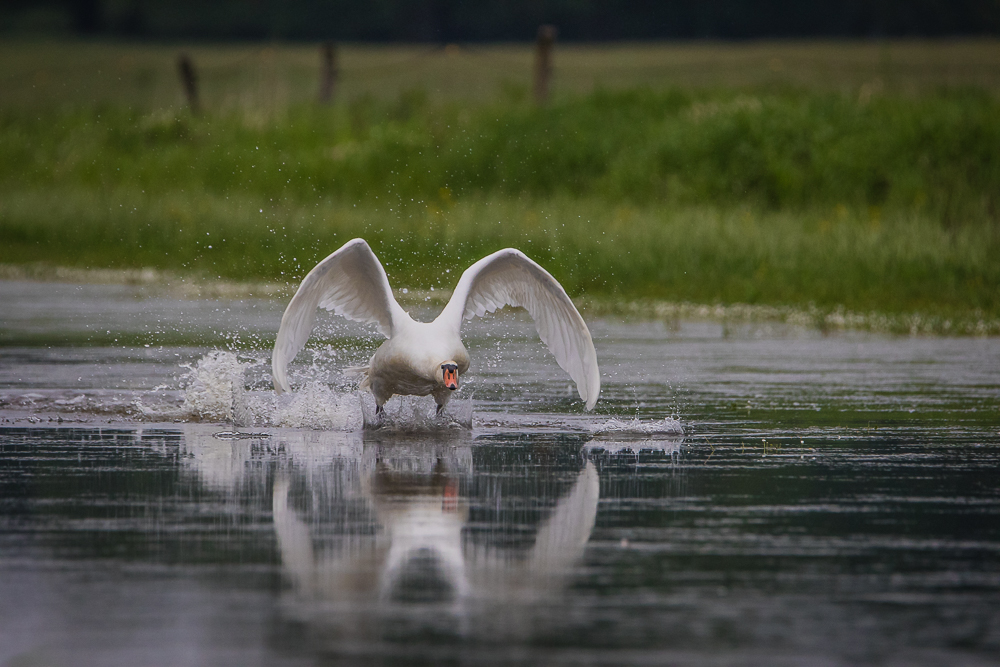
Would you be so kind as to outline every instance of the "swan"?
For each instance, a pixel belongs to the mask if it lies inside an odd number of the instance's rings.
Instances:
[[[394,395],[433,395],[439,415],[470,365],[470,358],[460,336],[463,321],[509,306],[524,307],[533,319],[541,340],[547,345],[561,368],[573,379],[588,411],[596,404],[600,390],[600,377],[595,348],[587,325],[561,285],[547,271],[520,251],[509,247],[486,256],[464,271],[447,305],[436,319],[429,323],[414,321],[395,300],[384,268],[365,240],[358,238],[351,240],[316,265],[305,277],[283,314],[272,355],[272,376],[276,394],[291,392],[286,369],[306,342],[314,326],[316,308],[323,308],[354,321],[376,324],[379,331],[387,337],[365,366],[345,369],[349,373],[361,376],[360,389],[371,391],[375,399],[377,416],[383,412],[384,404]]]

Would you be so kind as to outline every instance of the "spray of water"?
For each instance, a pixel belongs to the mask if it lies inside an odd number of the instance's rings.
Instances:
[[[444,413],[438,415],[436,405],[432,399],[428,397],[396,396],[386,403],[384,412],[380,415],[376,414],[374,398],[369,392],[359,393],[359,401],[365,428],[378,429],[389,432],[399,432],[416,433],[436,431],[446,428],[460,428],[471,429],[473,417],[473,401],[471,397],[464,399],[451,399]]]
[[[228,422],[237,428],[280,427],[334,431],[354,431],[364,428],[376,428],[388,431],[419,432],[439,430],[443,428],[472,428],[472,399],[452,400],[446,413],[440,416],[435,414],[436,406],[430,397],[396,397],[389,402],[383,415],[376,417],[374,400],[370,393],[350,388],[334,387],[315,379],[307,381],[295,392],[278,397],[266,385],[255,389],[245,381],[262,361],[241,361],[232,351],[214,350],[205,355],[194,364],[182,366],[186,371],[181,380],[183,399],[180,405],[148,405],[137,399],[136,407],[145,418],[158,420]]]
[[[641,452],[650,451],[674,454],[680,451],[683,441],[684,430],[679,420],[669,417],[659,420],[644,421],[635,417],[627,420],[613,418],[604,423],[590,427],[594,437],[585,447],[589,451],[602,451],[609,454],[633,453],[637,455]]]
[[[673,417],[667,417],[660,420],[652,420],[644,421],[636,417],[628,420],[613,418],[602,424],[596,425],[591,428],[591,432],[596,435],[629,435],[652,436],[682,436],[684,432],[681,422]]]
[[[268,355],[214,349],[192,363],[181,365],[182,372],[176,381],[145,391],[114,390],[18,392],[15,396],[0,395],[0,409],[33,423],[41,420],[86,421],[101,417],[131,421],[228,424],[232,428],[224,432],[237,439],[257,428],[277,427],[337,432],[356,432],[367,428],[388,433],[435,433],[473,429],[474,404],[469,393],[476,384],[475,379],[451,398],[444,415],[438,415],[432,397],[394,397],[385,405],[385,412],[376,417],[374,399],[368,391],[360,392],[354,383],[334,371],[345,363],[335,351],[318,350],[310,363],[299,364],[293,371],[295,392],[276,397],[271,385]],[[600,420],[591,414],[534,411],[529,414],[510,412],[507,401],[493,402],[497,405],[475,418],[477,428],[507,430],[560,429],[591,433],[596,441],[637,443],[641,440],[667,440],[684,436],[681,423],[675,418],[648,420],[615,418]],[[503,377],[494,380],[505,386]]]

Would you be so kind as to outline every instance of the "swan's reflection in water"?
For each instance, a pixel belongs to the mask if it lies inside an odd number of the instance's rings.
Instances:
[[[572,616],[576,586],[586,574],[585,549],[595,525],[601,487],[598,470],[608,465],[609,453],[627,445],[578,433],[479,433],[476,437],[464,430],[417,434],[278,431],[258,440],[225,442],[192,428],[185,436],[186,460],[203,484],[224,491],[227,497],[257,507],[263,520],[270,509],[276,552],[286,584],[280,594],[281,623],[288,625],[277,636],[306,632],[308,650],[371,654],[395,650],[414,641],[522,644],[556,638]],[[680,441],[659,443],[676,449]],[[644,449],[649,440],[631,444]]]
[[[295,585],[285,607],[294,615],[319,626],[311,629],[351,637],[376,639],[391,634],[469,635],[485,630],[480,622],[488,622],[491,636],[521,635],[530,629],[517,622],[516,608],[558,596],[581,556],[594,525],[599,497],[598,474],[593,464],[581,458],[578,471],[572,471],[557,498],[515,498],[522,505],[534,502],[543,508],[541,524],[497,526],[483,515],[478,522],[470,520],[484,498],[469,497],[477,488],[473,451],[469,444],[444,444],[426,440],[406,446],[383,442],[365,442],[359,465],[343,466],[341,476],[311,476],[311,484],[299,486],[290,474],[278,474],[273,485],[273,518],[283,568]],[[502,506],[509,501],[497,487],[490,500]],[[494,520],[505,513],[492,512]]]
[[[532,617],[541,605],[557,604],[578,568],[595,522],[600,488],[597,470],[584,451],[585,436],[532,439],[512,445],[509,438],[474,442],[469,432],[401,436],[397,435],[288,432],[255,442],[223,442],[203,436],[187,438],[189,459],[203,482],[245,498],[248,492],[264,500],[270,491],[277,550],[288,585],[280,604],[286,621],[305,624],[313,641],[342,643],[419,637],[468,637],[482,634],[494,640],[532,635]]]

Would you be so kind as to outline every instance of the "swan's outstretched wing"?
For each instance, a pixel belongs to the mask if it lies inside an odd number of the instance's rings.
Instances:
[[[272,355],[272,373],[275,390],[279,394],[290,390],[287,378],[287,366],[305,344],[312,330],[317,307],[324,308],[353,321],[377,324],[379,331],[388,337],[392,335],[394,325],[407,316],[393,297],[385,270],[364,239],[354,239],[320,262],[306,276],[284,312]]]
[[[459,330],[463,320],[488,313],[508,305],[524,307],[533,318],[541,340],[548,346],[559,364],[576,383],[579,394],[589,411],[596,404],[600,390],[600,377],[595,348],[588,327],[561,285],[543,268],[516,249],[505,249],[492,254],[478,261],[464,272],[450,301],[439,318]]]

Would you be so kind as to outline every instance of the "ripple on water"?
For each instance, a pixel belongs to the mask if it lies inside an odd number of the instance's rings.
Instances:
[[[469,345],[478,364],[462,392],[476,392],[474,430],[436,426],[431,399],[392,399],[383,429],[362,428],[372,398],[341,379],[337,369],[362,362],[375,342],[305,354],[293,370],[294,395],[274,397],[266,352],[94,347],[0,348],[0,417],[25,416],[0,436],[0,664],[113,664],[213,662],[287,664],[322,661],[479,662],[648,664],[995,664],[1000,641],[998,497],[1000,340],[885,339],[843,336],[750,340],[593,323],[605,383],[597,414],[587,413],[534,334],[515,339],[494,358]],[[44,415],[86,422],[49,428],[37,422]]]

